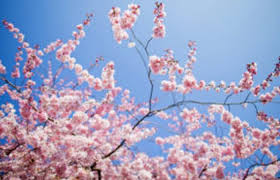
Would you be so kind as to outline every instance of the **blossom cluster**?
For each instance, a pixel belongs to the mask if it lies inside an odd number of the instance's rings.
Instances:
[[[163,19],[166,15],[165,9],[164,11],[165,5],[162,3],[156,2],[155,4],[156,6],[153,13],[154,13],[155,17],[154,19],[154,23],[155,25],[153,29],[153,33],[152,37],[155,38],[164,38],[166,33],[165,26],[163,23]]]
[[[129,38],[129,36],[126,30],[129,29],[131,29],[134,25],[137,19],[137,18],[140,14],[140,6],[135,4],[132,4],[128,5],[128,10],[125,10],[121,16],[121,11],[119,7],[114,7],[109,11],[108,16],[112,25],[112,28],[114,35],[115,40],[119,43],[121,43],[123,39],[124,40],[125,40]]]
[[[62,40],[58,39],[57,40],[51,43],[45,48],[43,49],[45,53],[49,53],[55,50],[55,49],[63,44]]]
[[[254,63],[248,64],[247,65],[247,70],[244,74],[243,72],[243,78],[240,80],[239,85],[242,91],[243,90],[247,90],[251,88],[253,84],[253,76],[257,74],[257,67],[256,63],[252,62]]]
[[[27,55],[27,60],[24,65],[23,69],[23,73],[25,78],[29,78],[33,76],[33,74],[32,70],[39,66],[42,62],[42,60],[39,56],[43,55],[43,53],[42,51],[35,48],[30,47],[29,43],[25,41],[24,40],[24,36],[20,31],[19,29],[15,27],[12,23],[10,23],[5,20],[2,21],[4,22],[2,22],[5,28],[6,28],[11,32],[13,33],[14,37],[15,38],[16,38],[21,45],[18,49],[19,51],[16,55],[15,62],[16,60],[16,65],[14,66],[14,70],[11,75],[14,78],[18,78],[20,77],[20,73],[19,69],[20,63],[19,65],[18,61],[22,60],[22,56],[21,58],[22,53],[22,49],[24,49],[26,51]]]
[[[265,104],[272,101],[273,99],[273,97],[274,99],[276,95],[280,95],[280,87],[274,87],[272,91],[273,92],[268,92],[264,94],[262,94],[260,95],[260,99],[263,104]]]

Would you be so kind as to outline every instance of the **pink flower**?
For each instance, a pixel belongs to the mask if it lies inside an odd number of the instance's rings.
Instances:
[[[18,36],[18,42],[21,43],[22,43],[24,39],[24,35],[21,33],[19,33]]]
[[[224,177],[223,168],[220,166],[219,166],[216,171],[216,178],[219,179],[223,179]]]
[[[130,12],[132,11],[127,10],[125,11],[124,11],[123,15],[120,21],[121,28],[124,29],[128,29],[132,28],[136,20],[137,16],[135,16],[135,15]]]
[[[140,14],[140,5],[134,4],[129,4],[128,7],[131,11],[132,13],[133,14],[137,16],[141,15]]]
[[[124,11],[124,12],[121,17],[120,15],[121,11],[120,8],[116,7],[114,7],[109,11],[108,16],[112,25],[112,28],[114,35],[115,40],[119,43],[121,43],[123,39],[124,40],[128,39],[129,37],[128,32],[127,34],[126,29],[128,29],[132,28],[136,21],[138,16],[140,13],[140,7],[139,5],[131,4],[129,5],[128,6],[129,10]]]
[[[160,88],[164,91],[174,91],[176,88],[176,82],[175,81],[171,82],[173,81],[169,81],[163,80],[161,83],[162,87]]]
[[[189,110],[186,108],[184,108],[182,112],[180,114],[181,117],[189,123],[197,122],[201,117],[201,116],[195,108],[194,108],[190,110]]]
[[[102,82],[100,78],[95,78],[94,83],[94,89],[98,91],[99,91],[103,89],[102,84]]]
[[[149,66],[150,66],[153,73],[158,74],[159,74],[159,72],[163,69],[165,65],[164,61],[160,58],[156,56],[150,56],[149,58],[150,62]]]
[[[253,75],[256,75],[257,73],[257,64],[254,62],[250,63],[252,64],[247,64],[247,68],[248,72],[249,72]]]
[[[162,111],[161,111],[156,114],[156,115],[162,119],[166,119],[165,120],[169,118],[168,114],[166,112]]]
[[[184,69],[180,67],[179,69],[178,67],[178,73],[181,74],[183,73]]]
[[[262,88],[265,90],[269,85],[269,84],[265,79],[261,84]]]
[[[216,87],[216,83],[214,81],[210,81],[209,86],[214,89]]]
[[[45,112],[41,112],[38,114],[38,118],[40,122],[45,122],[48,118],[47,113]]]
[[[164,10],[164,5],[165,4],[156,2],[156,8],[154,10],[154,15],[156,16],[154,20],[155,25],[153,29],[153,33],[152,37],[157,38],[161,38],[165,37],[165,25],[163,23],[163,19],[166,15],[166,12]]]
[[[43,56],[45,54],[40,50],[37,52],[39,56]]]
[[[185,75],[184,79],[183,80],[184,87],[188,89],[191,89],[196,87],[196,80],[193,75],[189,74],[190,75]]]
[[[198,85],[198,89],[201,90],[205,87],[206,84],[204,80],[200,80]]]
[[[231,122],[233,118],[232,114],[230,112],[226,111],[225,110],[222,114],[222,120],[228,124],[231,124]]]
[[[7,29],[12,32],[14,31],[14,25],[12,23],[8,23],[7,25]]]
[[[81,111],[77,111],[77,113],[76,111],[72,118],[72,121],[74,125],[77,125],[83,123],[81,122],[86,122],[88,118],[87,114]]]
[[[231,122],[231,124],[234,130],[235,129],[236,130],[240,130],[242,128],[240,119],[237,117],[235,117]]]
[[[265,93],[267,94],[260,95],[260,99],[263,104],[265,104],[272,101],[272,100],[274,96],[270,93]]]
[[[261,89],[260,85],[255,86],[257,87],[251,89],[251,90],[255,97],[256,96],[259,94],[259,93]]]
[[[163,145],[164,143],[164,139],[160,137],[157,137],[155,140],[158,145]]]
[[[0,59],[0,74],[5,74],[6,72],[6,68],[2,63]]]
[[[75,27],[79,30],[83,30],[83,26],[84,25],[80,24]]]
[[[77,75],[81,74],[81,73],[83,69],[81,65],[80,64],[76,64],[75,67],[75,71]]]
[[[226,88],[226,84],[225,81],[221,80],[223,81],[220,81],[220,88]]]
[[[139,171],[138,176],[139,178],[144,180],[148,180],[152,179],[152,174],[148,171],[143,169]]]
[[[261,135],[261,131],[258,129],[253,129],[252,133],[253,137],[256,137],[254,138],[259,139]]]
[[[15,78],[19,78],[20,76],[19,68],[17,66],[12,73],[12,77]]]
[[[96,114],[93,119],[92,122],[92,127],[97,130],[104,129],[106,129],[110,127],[110,124],[108,120],[107,119],[103,119],[100,115]]]
[[[161,38],[165,37],[166,32],[165,29],[165,25],[161,22],[157,22],[155,27],[153,29],[153,33],[152,37],[155,38]]]
[[[140,107],[139,112],[141,115],[146,115],[149,111],[149,109],[147,108],[141,108]]]

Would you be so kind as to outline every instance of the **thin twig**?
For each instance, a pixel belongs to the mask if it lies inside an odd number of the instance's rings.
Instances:
[[[151,37],[147,42],[145,48],[145,50],[147,50],[150,42],[151,42],[153,38]]]
[[[138,48],[138,47],[135,46],[135,48],[143,63],[147,73],[148,75],[148,67],[142,54]]]
[[[230,94],[225,98],[224,103],[227,103],[228,99],[234,94],[232,93]],[[226,105],[228,106],[228,111],[230,111],[230,105]]]
[[[152,111],[155,112],[164,111],[170,109],[174,107],[180,106],[184,104],[191,104],[208,105],[222,105],[226,106],[231,105],[229,106],[234,105],[241,105],[246,103],[253,104],[257,103],[261,103],[261,101],[259,100],[243,102],[244,101],[240,102],[234,102],[228,103],[222,102],[224,103],[220,102],[205,102],[193,100],[183,100],[185,101],[180,101],[176,103],[170,105],[166,107],[156,110]]]
[[[4,77],[1,77],[2,80],[13,88],[19,93],[21,93],[21,90],[15,85],[8,80]]]

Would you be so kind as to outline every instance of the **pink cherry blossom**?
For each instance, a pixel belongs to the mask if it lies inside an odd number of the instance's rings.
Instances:
[[[6,72],[6,68],[2,63],[0,59],[0,74],[5,74]]]
[[[163,23],[163,19],[166,15],[166,13],[164,9],[164,5],[165,4],[156,2],[156,9],[155,7],[153,14],[154,12],[155,17],[154,22],[155,25],[153,29],[153,33],[152,37],[155,38],[161,38],[165,37],[165,33],[166,33],[165,29],[165,25]]]
[[[149,59],[150,63],[149,66],[150,66],[153,73],[158,74],[159,74],[162,69],[164,68],[165,64],[163,60],[163,59],[160,58],[156,56],[150,56]]]
[[[115,40],[119,43],[125,40],[129,48],[134,47],[142,60],[146,71],[147,85],[142,86],[143,97],[134,97],[135,91],[119,85],[127,82],[115,76],[119,65],[115,59],[109,61],[101,56],[94,58],[88,67],[83,64],[81,57],[74,53],[86,35],[87,29],[94,14],[87,14],[85,19],[76,25],[68,40],[55,40],[43,48],[29,40],[13,23],[3,20],[2,24],[19,44],[11,62],[0,61],[0,95],[3,102],[0,106],[0,137],[3,142],[0,146],[0,176],[4,179],[139,179],[147,180],[154,179],[172,180],[199,179],[275,179],[279,171],[280,162],[278,153],[280,123],[273,110],[273,106],[277,101],[280,91],[276,78],[280,77],[280,58],[278,58],[273,70],[263,79],[258,78],[256,61],[246,65],[246,71],[239,76],[242,78],[228,83],[221,79],[210,81],[198,75],[200,59],[197,52],[198,42],[188,40],[185,60],[177,58],[177,54],[170,48],[163,50],[163,55],[152,55],[151,52],[161,52],[153,49],[151,40],[165,37],[166,29],[164,22],[166,15],[164,4],[157,2],[153,12],[155,16],[152,37],[145,42],[137,34],[137,20],[140,15],[140,4],[129,4],[127,9],[122,11],[119,7],[113,7],[108,14]],[[243,116],[239,108],[245,112],[252,113],[252,116]],[[139,84],[137,77],[132,74],[130,78]]]
[[[188,74],[186,75],[185,76],[183,82],[185,88],[190,89],[197,87],[196,86],[196,80],[192,74]]]
[[[131,29],[134,25],[140,13],[140,6],[135,4],[131,4],[129,5],[128,6],[128,10],[125,10],[121,17],[121,11],[119,7],[114,7],[109,11],[108,16],[112,25],[112,29],[114,33],[114,37],[117,42],[120,43],[124,40],[128,39],[129,37],[129,36],[126,30],[129,29]]]

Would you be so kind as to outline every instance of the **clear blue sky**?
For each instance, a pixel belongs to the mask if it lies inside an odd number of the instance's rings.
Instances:
[[[212,80],[218,81],[223,80],[229,83],[234,80],[238,83],[248,63],[255,61],[258,65],[258,74],[255,82],[260,83],[273,69],[277,58],[280,54],[280,37],[279,33],[280,25],[280,0],[267,1],[255,0],[233,0],[229,1],[221,0],[173,0],[171,1],[163,1],[166,5],[167,16],[165,22],[167,31],[166,38],[159,40],[152,40],[150,48],[151,54],[162,55],[164,49],[170,48],[175,51],[175,56],[181,63],[185,61],[188,50],[187,45],[188,39],[197,41],[198,48],[197,61],[194,66],[194,73],[197,79],[203,79],[208,82]],[[122,9],[127,9],[127,4],[132,2],[141,4],[141,14],[134,27],[134,31],[140,39],[145,41],[151,37],[153,24],[153,10],[155,1],[147,0],[138,1],[118,0],[107,0],[103,1],[93,0],[82,0],[78,1],[70,0],[28,0],[24,1],[12,0],[6,1],[2,0],[0,4],[0,18],[13,23],[24,33],[26,39],[33,46],[38,43],[42,48],[58,38],[65,40],[70,38],[75,26],[80,23],[87,13],[93,12],[95,17],[93,22],[86,31],[86,38],[81,40],[81,43],[73,54],[79,63],[87,67],[98,56],[104,56],[106,61],[113,60],[115,64],[117,85],[130,89],[137,102],[140,102],[147,99],[149,86],[142,63],[135,50],[127,48],[127,40],[120,45],[114,40],[107,14],[112,6],[118,6]],[[9,32],[1,26],[0,31],[0,58],[3,64],[7,66],[9,73],[12,69],[15,55],[18,44]],[[198,100],[222,100],[225,96],[217,96],[212,93],[195,93],[186,97]],[[250,107],[244,114],[241,108],[232,109],[235,114],[242,114],[241,120],[255,121],[254,109]],[[263,108],[272,115],[279,118],[280,106],[275,104]],[[156,91],[156,95],[165,103],[169,102],[171,96],[167,94]],[[7,99],[0,99],[1,105]],[[279,78],[274,83],[279,86]],[[96,71],[95,75],[100,74]]]

